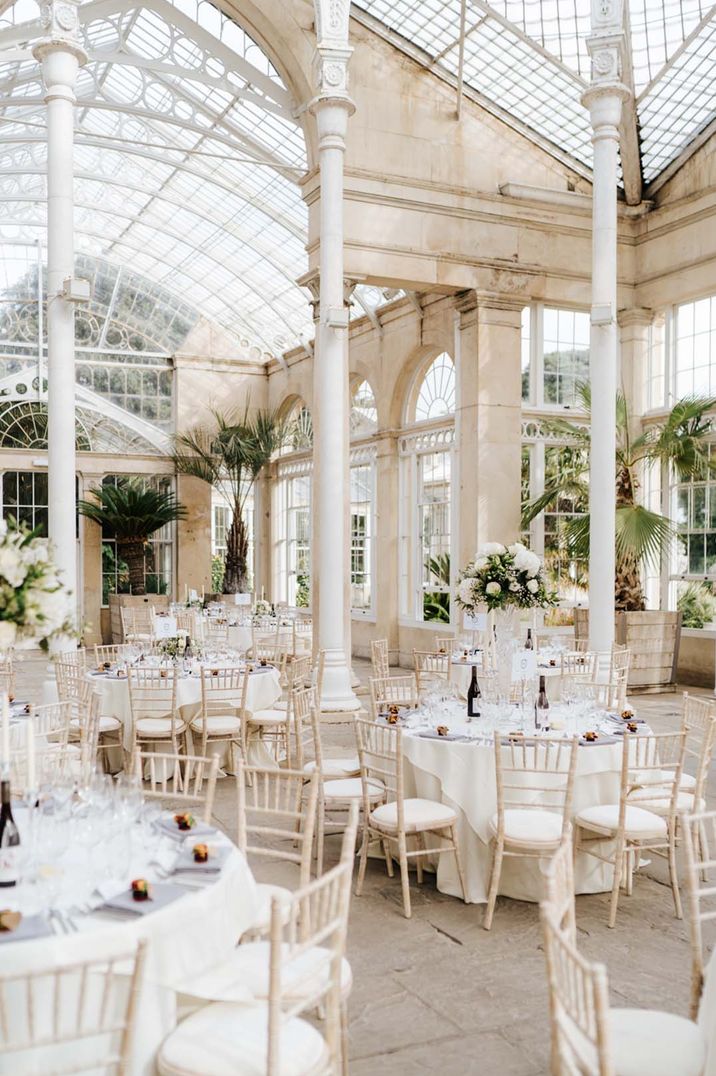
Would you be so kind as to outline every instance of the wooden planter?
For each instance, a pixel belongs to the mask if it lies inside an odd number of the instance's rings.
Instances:
[[[123,636],[120,609],[132,607],[136,608],[150,604],[154,606],[156,610],[167,610],[170,600],[168,595],[156,595],[152,594],[146,595],[110,594],[109,599],[111,643],[123,643]]]
[[[676,673],[681,635],[681,612],[648,610],[641,612],[616,612],[615,617],[615,642],[626,646],[632,651],[628,687],[630,691],[649,692],[675,691]],[[575,638],[579,640],[588,638],[588,609],[576,608],[574,612],[575,618]]]

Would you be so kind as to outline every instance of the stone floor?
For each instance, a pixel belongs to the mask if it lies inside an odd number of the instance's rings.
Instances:
[[[548,1073],[548,1026],[544,963],[536,905],[500,898],[491,932],[481,929],[482,906],[467,905],[437,892],[429,874],[421,889],[412,884],[413,918],[407,921],[402,914],[399,878],[388,880],[382,860],[370,861],[363,895],[352,902],[348,948],[355,981],[349,1004],[351,1076],[416,1076],[427,1072],[448,1076],[532,1076]],[[653,1007],[687,1015],[689,994],[689,949],[687,923],[675,920],[663,862],[658,858],[637,874],[633,897],[621,899],[616,929],[607,928],[607,895],[580,896],[577,901],[579,944],[584,955],[607,963],[613,1005]],[[633,697],[632,702],[657,732],[678,727],[682,688],[676,694]],[[233,781],[219,781],[215,812],[217,822],[233,837],[235,830]],[[42,666],[28,660],[20,673],[18,687],[36,693]],[[326,750],[350,743],[350,733],[341,725],[326,731]],[[255,872],[260,879],[280,881],[283,873],[270,865],[259,865]],[[327,839],[327,866],[338,856],[339,837]],[[716,777],[712,770],[708,800],[716,808]],[[368,672],[365,663],[355,662],[356,671],[362,680]]]

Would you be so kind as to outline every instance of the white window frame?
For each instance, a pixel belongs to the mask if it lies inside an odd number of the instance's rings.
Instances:
[[[351,580],[351,618],[373,621],[376,615],[376,581],[377,543],[376,524],[377,520],[376,505],[376,451],[374,446],[364,449],[352,450],[350,458],[350,469],[364,467],[369,469],[369,504],[368,517],[369,521],[367,537],[368,548],[367,557],[370,602],[368,606],[359,608],[352,605],[353,585],[352,557],[353,549],[352,518],[353,514],[353,503],[351,499],[350,514],[350,534],[349,569]]]
[[[527,398],[522,398],[522,408],[527,409],[532,408],[551,413],[570,414],[581,411],[578,406],[552,402],[545,400],[544,385],[544,318],[545,310],[588,315],[588,311],[577,305],[544,303],[539,302],[526,304],[525,309],[529,311],[529,389]],[[521,339],[525,338],[521,329]]]

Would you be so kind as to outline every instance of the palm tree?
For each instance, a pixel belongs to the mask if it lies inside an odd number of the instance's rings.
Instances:
[[[145,550],[149,537],[167,524],[185,517],[185,509],[179,504],[173,491],[156,489],[145,485],[142,479],[120,479],[116,484],[107,484],[89,490],[96,500],[81,500],[78,505],[79,512],[99,525],[116,540],[118,557],[127,562],[131,594],[145,595]]]
[[[200,478],[218,490],[224,497],[232,514],[232,521],[227,534],[223,593],[245,592],[247,588],[247,566],[249,535],[244,516],[247,500],[262,470],[285,441],[289,428],[288,422],[280,417],[277,411],[262,409],[250,411],[248,403],[242,413],[212,411],[213,422],[209,425],[201,425],[175,438],[175,464],[178,472]]]
[[[616,400],[616,472],[615,476],[616,534],[615,608],[619,610],[644,610],[645,604],[640,571],[646,562],[658,563],[674,532],[671,520],[637,502],[641,471],[646,465],[666,466],[672,469],[680,482],[707,477],[711,469],[708,446],[712,425],[708,412],[716,407],[716,398],[686,398],[676,403],[664,421],[649,427],[636,437],[632,436],[626,399],[620,392]],[[522,525],[526,528],[539,513],[547,509],[559,496],[587,502],[588,496],[590,430],[576,427],[563,420],[553,420],[549,425],[549,432],[570,442],[574,447],[566,466],[560,468],[541,496],[523,505]],[[573,559],[586,561],[589,556],[589,514],[585,513],[565,523],[565,536]],[[583,384],[578,389],[581,405],[588,414],[591,409],[591,394],[588,386]]]

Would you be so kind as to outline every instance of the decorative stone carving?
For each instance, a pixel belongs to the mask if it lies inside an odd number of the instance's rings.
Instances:
[[[510,294],[523,294],[528,290],[531,278],[528,274],[520,273],[505,269],[491,268],[488,280],[488,288],[495,291]]]
[[[314,0],[315,6],[316,35],[319,45],[335,43],[347,45],[349,37],[349,18],[350,4],[349,0]]]
[[[54,41],[67,41],[76,45],[80,42],[78,4],[73,0],[48,0],[40,8],[40,21],[47,39]]]

